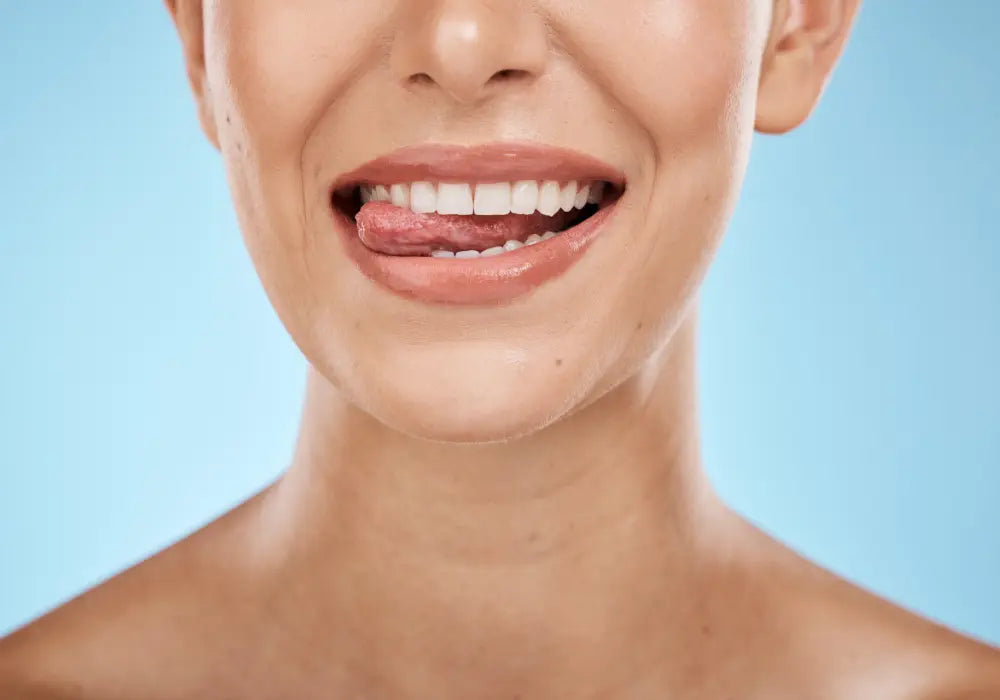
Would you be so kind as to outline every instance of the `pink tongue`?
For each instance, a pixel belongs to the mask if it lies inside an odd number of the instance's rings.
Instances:
[[[531,215],[469,216],[430,214],[419,214],[384,201],[365,203],[356,216],[358,235],[366,247],[379,252],[392,255],[428,255],[432,250],[442,249],[456,251],[469,249],[480,250],[502,245],[508,240],[523,240],[533,233],[542,234],[548,231],[558,231],[564,228],[570,214],[560,211],[554,216],[545,216],[537,212]]]

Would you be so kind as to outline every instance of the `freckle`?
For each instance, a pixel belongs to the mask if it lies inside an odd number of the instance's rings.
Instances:
[[[533,542],[538,540],[539,536],[537,531],[532,531],[529,535],[528,541]]]
[[[643,322],[639,322],[637,325],[636,330],[641,330],[643,327]]]
[[[709,635],[711,631],[709,625],[707,624],[703,624],[700,629],[701,633],[704,635]]]
[[[556,358],[555,361],[556,366],[561,366],[562,364],[562,359],[560,358]]]
[[[231,124],[231,116],[228,112],[226,115],[226,122],[227,124]]]

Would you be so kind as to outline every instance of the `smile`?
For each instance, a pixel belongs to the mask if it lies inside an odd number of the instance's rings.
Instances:
[[[397,294],[427,302],[462,304],[496,304],[514,299],[561,275],[581,256],[607,222],[625,188],[623,176],[608,165],[580,153],[531,144],[498,144],[478,147],[422,146],[408,148],[374,161],[338,179],[332,189],[331,201],[335,222],[351,259],[366,277]]]

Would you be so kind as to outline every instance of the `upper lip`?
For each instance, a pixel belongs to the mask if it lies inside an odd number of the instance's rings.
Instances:
[[[501,142],[476,145],[422,144],[408,146],[377,158],[337,178],[333,185],[334,190],[366,184],[391,184],[421,181],[483,183],[525,180],[590,181],[602,180],[610,183],[619,190],[624,188],[625,176],[620,170],[605,162],[578,151],[529,142],[511,143]]]

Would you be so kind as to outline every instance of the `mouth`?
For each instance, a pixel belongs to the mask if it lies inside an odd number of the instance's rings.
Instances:
[[[496,304],[514,299],[561,275],[581,256],[607,222],[625,190],[625,179],[615,168],[583,154],[534,144],[497,144],[477,147],[429,146],[410,147],[374,161],[339,178],[331,189],[330,206],[349,254],[364,275],[395,293],[429,303]]]

